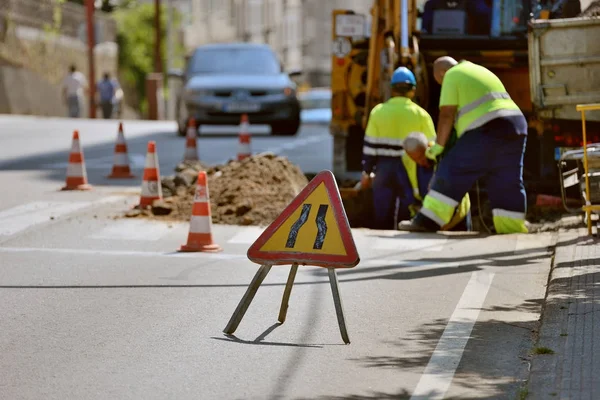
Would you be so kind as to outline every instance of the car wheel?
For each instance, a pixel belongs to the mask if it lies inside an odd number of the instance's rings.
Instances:
[[[296,135],[300,127],[300,118],[295,119],[271,124],[271,134],[279,136],[292,136]]]

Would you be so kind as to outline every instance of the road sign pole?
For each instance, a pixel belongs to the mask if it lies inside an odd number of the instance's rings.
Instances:
[[[258,289],[269,272],[271,268],[271,265],[262,265],[255,275],[248,288],[223,332],[230,335],[234,333],[246,312],[253,299],[255,296]]]
[[[346,326],[343,310],[342,300],[341,300],[336,272],[334,268],[328,268],[329,279],[333,295],[334,303],[339,327],[342,338],[345,343],[349,344],[350,342]]]
[[[247,252],[248,259],[261,266],[224,331],[227,334],[232,334],[236,329],[260,285],[273,265],[292,265],[285,287],[278,317],[279,324],[283,324],[286,320],[290,297],[299,265],[310,266],[319,266],[328,269],[338,323],[342,338],[346,345],[350,343],[347,331],[335,268],[352,268],[359,264],[360,259],[335,178],[331,171],[325,170],[316,175],[296,197],[264,231],[250,247]]]
[[[279,314],[278,321],[282,324],[285,322],[289,303],[289,300],[296,274],[298,269],[298,263],[293,263],[289,274],[284,293]]]

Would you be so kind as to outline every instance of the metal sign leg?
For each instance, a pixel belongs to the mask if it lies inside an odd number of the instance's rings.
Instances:
[[[336,272],[334,268],[328,268],[329,279],[333,295],[334,303],[341,335],[343,340],[345,344],[349,344],[350,342],[348,334],[346,327],[342,303],[339,291],[337,276]]]
[[[230,335],[234,333],[246,312],[258,289],[269,272],[271,268],[271,265],[262,265],[255,275],[248,288],[223,332]]]
[[[298,269],[298,263],[293,263],[290,271],[284,292],[279,314],[278,321],[282,324],[285,322],[289,303],[289,300],[296,274]]]

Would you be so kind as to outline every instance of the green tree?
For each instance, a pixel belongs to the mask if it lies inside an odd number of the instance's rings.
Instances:
[[[126,88],[134,94],[135,98],[129,98],[129,104],[145,114],[147,107],[147,103],[145,99],[145,83],[147,74],[153,72],[154,66],[155,27],[154,22],[155,13],[154,4],[150,3],[144,4],[134,4],[131,8],[117,9],[113,14],[117,22],[118,31],[117,36],[117,41],[119,48],[119,68],[121,77]],[[183,60],[183,47],[179,45],[174,49],[173,54],[176,60]],[[167,11],[162,5],[161,16],[161,26],[165,29],[167,22]],[[173,28],[177,29],[180,25],[181,17],[176,11],[174,15]],[[166,34],[161,36],[161,51],[163,64],[165,60],[164,53]]]

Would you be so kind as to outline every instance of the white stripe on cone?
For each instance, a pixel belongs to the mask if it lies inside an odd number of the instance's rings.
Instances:
[[[129,159],[127,153],[115,153],[114,156],[114,166],[129,166]]]
[[[145,162],[145,168],[148,169],[152,169],[156,168],[156,169],[158,173],[158,161],[156,155],[156,153],[147,153],[146,159]]]
[[[186,147],[185,152],[184,159],[187,160],[196,160],[197,158],[196,149],[194,148]]]
[[[117,144],[125,144],[126,142],[125,143],[124,133],[120,131],[119,130],[117,140]]]
[[[81,163],[69,163],[67,167],[67,177],[87,177],[86,172]]]
[[[74,139],[72,143],[72,148],[71,153],[77,153],[81,152],[81,149],[79,139]]]
[[[190,233],[211,233],[211,217],[203,216],[192,216],[190,220]]]
[[[249,144],[239,143],[238,146],[238,154],[243,155],[250,155],[251,153],[250,145]]]
[[[206,203],[209,201],[208,198],[208,188],[204,186],[197,186],[195,193],[194,199],[194,203]]]
[[[143,181],[142,183],[141,194],[142,197],[162,197],[162,188],[160,184],[156,181]]]

